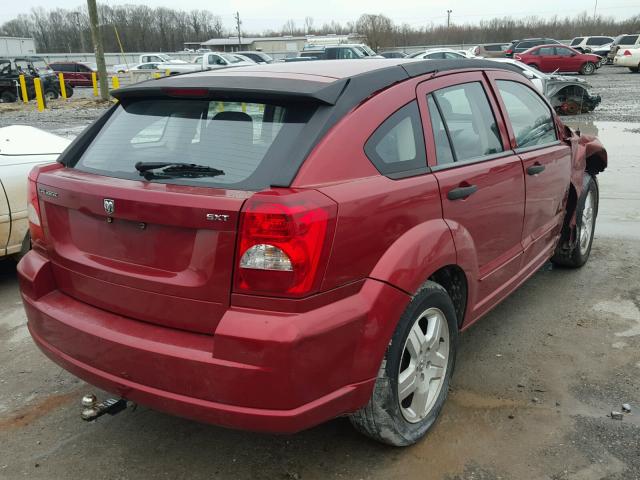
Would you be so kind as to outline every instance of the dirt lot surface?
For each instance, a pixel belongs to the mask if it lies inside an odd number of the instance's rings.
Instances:
[[[142,407],[88,424],[80,421],[80,397],[93,389],[53,364],[39,352],[30,339],[20,301],[14,263],[0,263],[0,479],[118,479],[141,478],[193,479],[383,479],[508,480],[640,480],[640,199],[640,76],[606,67],[589,80],[604,101],[594,113],[567,121],[585,132],[598,133],[609,152],[609,169],[600,176],[601,204],[590,263],[578,271],[544,267],[506,301],[462,335],[451,395],[439,423],[421,443],[402,450],[378,445],[358,435],[343,418],[292,436],[276,436],[226,430],[165,415]],[[35,115],[22,111],[0,112],[0,125],[26,123],[70,135],[89,122],[100,111],[93,106],[77,115],[55,111]],[[619,421],[608,417],[612,410],[620,411],[622,402],[631,404],[632,412]]]

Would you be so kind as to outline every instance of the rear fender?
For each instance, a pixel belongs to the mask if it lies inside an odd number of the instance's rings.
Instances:
[[[447,265],[456,264],[456,249],[451,232],[446,222],[441,219],[434,219],[417,225],[410,229],[397,239],[387,250],[371,272],[370,277],[385,282],[402,290],[410,295],[414,295],[422,284],[437,270]]]

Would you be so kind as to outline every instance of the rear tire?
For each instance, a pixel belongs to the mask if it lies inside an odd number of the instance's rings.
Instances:
[[[570,249],[563,249],[557,248],[555,253],[551,260],[555,265],[572,268],[581,268],[588,260],[592,246],[595,228],[599,199],[597,184],[595,179],[590,175],[585,173],[583,188],[583,192],[576,208],[576,244]]]
[[[47,101],[52,100],[58,99],[59,95],[58,91],[54,89],[47,89],[44,94]]]
[[[640,70],[640,66],[636,67],[629,67],[629,70],[633,73],[638,73]]]
[[[19,253],[15,254],[13,257],[17,264],[31,249],[31,239],[30,234],[28,231],[23,240],[21,249]]]
[[[590,62],[586,62],[582,67],[579,72],[583,75],[590,75],[594,73],[596,69],[596,67],[594,63]]]
[[[434,424],[442,409],[448,393],[451,376],[454,368],[457,349],[457,335],[458,331],[455,311],[452,301],[444,288],[435,282],[427,281],[413,298],[400,319],[381,365],[371,398],[366,406],[349,417],[356,430],[377,441],[394,446],[405,446],[413,444],[420,440]]]

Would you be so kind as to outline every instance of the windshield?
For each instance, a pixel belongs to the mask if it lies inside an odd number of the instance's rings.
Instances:
[[[243,59],[238,56],[234,55],[226,54],[218,54],[230,63],[239,63],[245,60],[243,60]]]
[[[167,99],[163,100],[141,100],[119,106],[74,166],[83,171],[120,178],[141,180],[139,173],[135,168],[136,162],[174,162],[191,163],[222,170],[224,175],[194,179],[157,179],[152,181],[167,183],[194,184],[249,190],[269,187],[274,171],[270,158],[276,156],[281,159],[292,145],[315,109],[303,104],[288,106],[261,103]],[[277,154],[270,153],[277,148]]]
[[[358,48],[363,51],[364,51],[366,56],[375,56],[377,55],[371,48],[366,45],[362,45],[358,46]]]

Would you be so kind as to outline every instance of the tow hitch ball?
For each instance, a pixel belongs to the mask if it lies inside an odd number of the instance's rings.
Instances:
[[[127,408],[127,400],[123,399],[110,398],[98,403],[97,397],[91,393],[82,397],[82,405],[83,409],[81,415],[82,419],[86,421],[92,421],[105,414],[115,415],[116,414]]]

